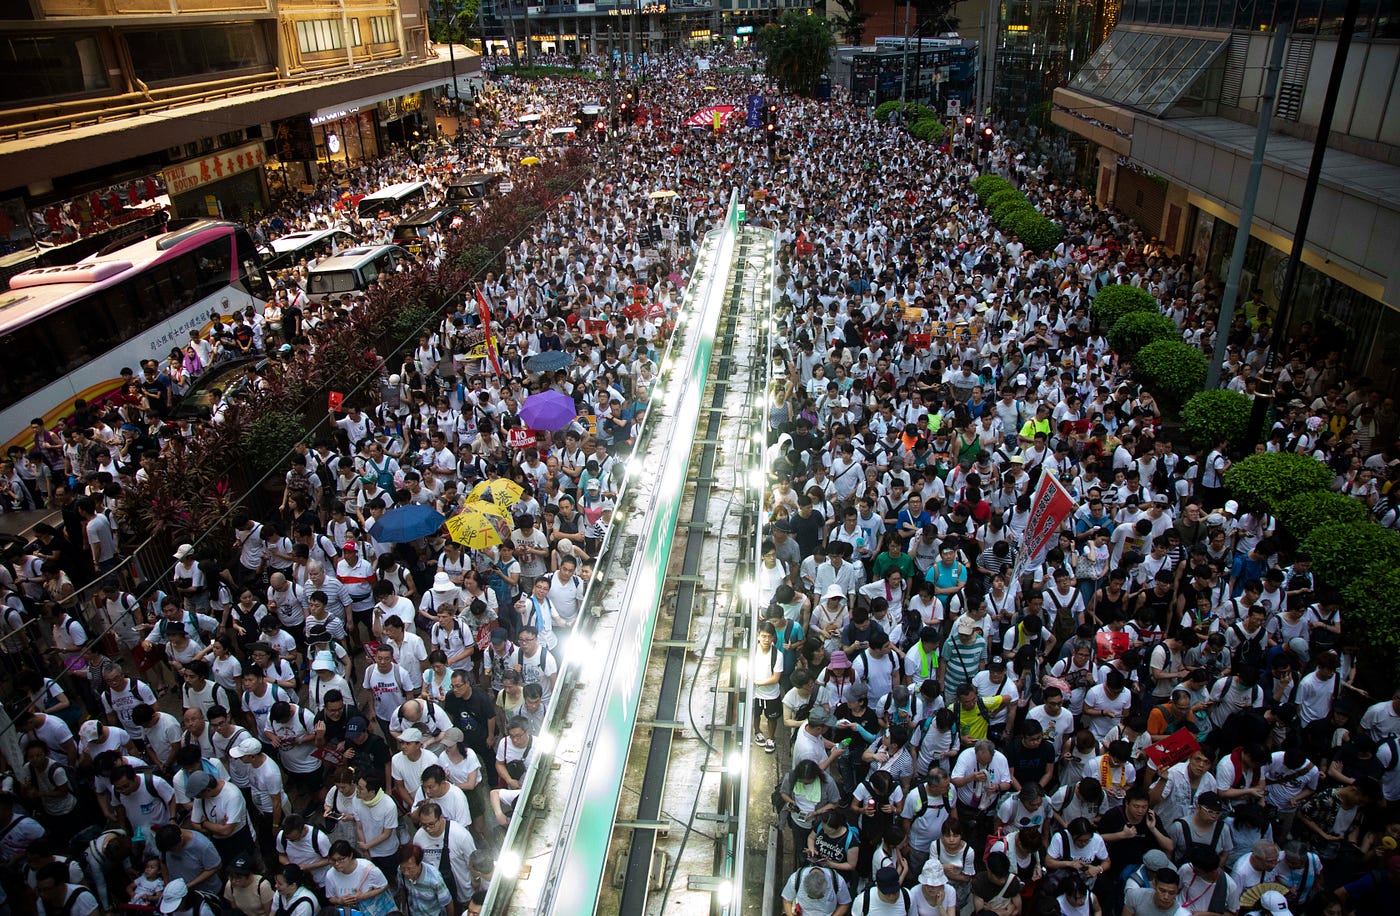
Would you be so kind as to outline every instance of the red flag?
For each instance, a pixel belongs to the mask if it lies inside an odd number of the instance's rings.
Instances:
[[[476,291],[476,297],[484,334],[487,353],[495,373],[499,377],[503,377],[494,343],[493,335],[491,327],[491,316],[490,309],[479,287]]]
[[[1021,555],[1018,561],[1018,569],[1033,568],[1039,565],[1054,544],[1057,532],[1074,507],[1074,500],[1061,484],[1051,474],[1042,472],[1032,503],[1030,517],[1024,531]]]

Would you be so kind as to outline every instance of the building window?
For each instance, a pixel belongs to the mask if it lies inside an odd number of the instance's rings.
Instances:
[[[340,21],[332,19],[301,21],[296,23],[299,48],[302,54],[313,54],[323,52],[344,49],[344,40]]]
[[[372,43],[376,44],[395,43],[397,40],[392,17],[388,16],[371,17]]]
[[[362,46],[360,20],[357,18],[352,18],[348,20],[351,28],[351,47],[357,47]]]
[[[158,29],[128,32],[124,35],[137,76],[148,84],[233,71],[270,67],[271,63],[256,25],[248,23]]]
[[[109,84],[96,38],[91,36],[59,34],[44,36],[11,35],[0,37],[0,101],[14,103],[94,92],[108,88]]]

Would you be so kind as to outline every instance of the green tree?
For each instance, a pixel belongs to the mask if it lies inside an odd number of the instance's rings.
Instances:
[[[765,73],[777,82],[783,90],[802,96],[811,97],[815,92],[818,82],[827,70],[836,44],[830,23],[825,18],[796,11],[784,12],[778,23],[765,26],[756,37],[756,45],[765,57]]]
[[[861,45],[866,22],[870,19],[871,14],[862,8],[858,0],[832,0],[841,9],[841,15],[833,17],[829,20],[847,45]]]
[[[430,35],[433,42],[439,44],[452,43],[459,44],[474,43],[472,38],[474,26],[481,7],[481,0],[437,0],[430,4],[428,22]]]

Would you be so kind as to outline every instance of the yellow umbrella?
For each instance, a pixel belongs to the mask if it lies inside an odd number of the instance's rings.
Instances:
[[[516,503],[522,498],[524,491],[522,487],[514,481],[504,478],[496,478],[478,483],[469,493],[466,501],[488,501],[496,507],[507,507]]]
[[[718,87],[712,86],[704,86],[703,89],[705,91],[716,91]]]
[[[677,192],[673,190],[662,189],[650,193],[649,198],[654,200],[659,199],[665,199],[677,197]]]
[[[446,524],[447,530],[453,541],[472,549],[485,549],[502,543],[503,539],[496,525],[498,519],[494,513],[486,511],[481,507],[489,504],[479,502],[465,504],[459,513],[447,519]]]
[[[540,164],[540,159],[535,156],[527,156],[520,161],[521,165],[531,166]]]

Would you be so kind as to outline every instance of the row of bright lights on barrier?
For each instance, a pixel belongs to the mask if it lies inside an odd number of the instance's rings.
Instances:
[[[606,664],[606,655],[594,651],[593,640],[583,633],[574,632],[566,639],[563,668],[577,668],[584,679],[600,675],[602,666]],[[523,858],[516,848],[501,850],[496,859],[496,873],[510,880],[517,879],[523,866]],[[672,413],[678,405],[685,385],[667,386],[659,378],[651,390],[651,403],[664,403]],[[557,735],[544,728],[533,740],[540,754],[551,755],[558,745]],[[733,899],[733,882],[725,880],[710,888],[720,906],[727,906]],[[741,751],[733,751],[726,760],[726,771],[731,775],[738,775],[745,771],[746,757]],[[668,354],[661,367],[661,377],[669,377],[675,370],[676,356]],[[757,596],[756,582],[746,583],[744,595],[747,601],[752,602]],[[687,323],[687,310],[680,309],[674,322],[678,330]],[[613,526],[622,523],[626,517],[624,510],[616,510],[612,517]],[[740,659],[740,678],[747,677],[747,662]],[[764,485],[761,471],[755,485],[761,489]],[[762,446],[762,434],[755,436],[755,444]]]

